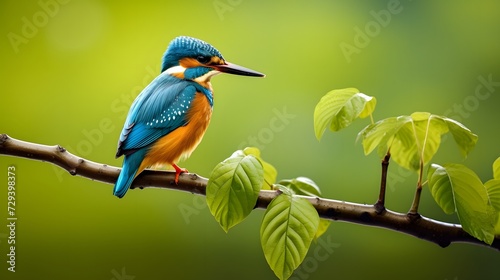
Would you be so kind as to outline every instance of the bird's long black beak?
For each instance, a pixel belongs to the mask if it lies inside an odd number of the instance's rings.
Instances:
[[[225,73],[239,75],[247,76],[260,77],[265,77],[265,74],[246,68],[226,61],[225,64],[211,66],[218,71]]]

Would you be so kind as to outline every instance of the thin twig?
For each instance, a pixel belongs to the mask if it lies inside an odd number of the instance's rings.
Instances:
[[[437,244],[442,247],[446,247],[452,243],[459,242],[485,246],[493,249],[500,250],[500,237],[496,236],[491,246],[482,242],[465,232],[460,225],[441,222],[418,215],[413,215],[394,212],[387,209],[381,213],[377,211],[375,206],[314,197],[302,196],[310,201],[322,218],[384,228],[408,234]],[[66,170],[72,175],[76,175],[113,185],[120,172],[120,168],[93,162],[73,155],[60,146],[47,146],[13,139],[5,134],[0,134],[0,154],[50,162]],[[148,188],[152,187],[178,190],[201,195],[205,195],[206,191],[207,179],[193,174],[181,174],[178,184],[173,183],[175,172],[146,170],[134,180],[132,188]],[[268,204],[280,193],[275,191],[261,190],[257,201],[256,208],[267,208]]]
[[[380,189],[378,201],[374,205],[376,209],[378,214],[381,214],[384,210],[385,212],[385,200],[386,188],[387,180],[388,168],[391,154],[390,153],[390,149],[385,156],[381,163],[382,168]]]

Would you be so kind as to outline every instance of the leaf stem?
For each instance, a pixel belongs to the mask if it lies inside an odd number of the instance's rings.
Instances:
[[[386,154],[381,163],[382,167],[380,188],[379,197],[377,201],[374,206],[378,214],[382,213],[385,209],[385,199],[386,187],[387,177],[389,162],[391,156],[390,152],[390,148]]]
[[[411,207],[409,211],[409,214],[414,214],[414,215],[418,214],[418,209],[421,195],[422,187],[422,183],[424,164],[422,157],[420,160],[419,175],[417,183],[417,186],[413,202]]]

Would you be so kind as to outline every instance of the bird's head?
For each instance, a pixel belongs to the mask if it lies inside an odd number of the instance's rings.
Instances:
[[[180,36],[171,41],[163,57],[162,72],[167,71],[168,74],[180,78],[193,80],[201,84],[209,83],[211,77],[222,72],[231,74],[247,76],[264,77],[265,75],[247,68],[227,62],[219,51],[209,44],[201,40],[185,36]]]

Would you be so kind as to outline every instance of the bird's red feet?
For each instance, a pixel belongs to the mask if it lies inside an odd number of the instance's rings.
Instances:
[[[188,170],[184,168],[180,168],[179,166],[174,163],[173,165],[172,163],[172,165],[176,172],[174,181],[176,185],[177,184],[178,184],[179,177],[181,173],[188,173]]]

